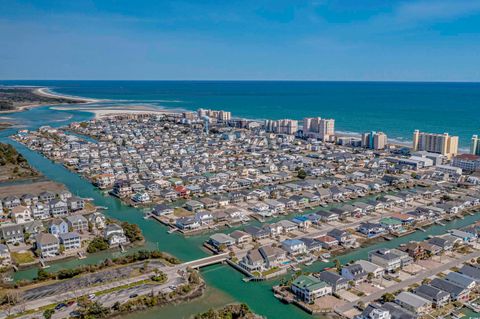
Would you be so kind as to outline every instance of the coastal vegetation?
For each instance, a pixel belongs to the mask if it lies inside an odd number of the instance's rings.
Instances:
[[[109,248],[108,242],[102,237],[95,237],[89,244],[87,248],[87,252],[90,253],[94,253],[96,252],[105,250]]]
[[[246,304],[235,304],[231,305],[228,305],[221,309],[215,310],[211,309],[206,312],[195,315],[193,319],[256,319],[261,317],[253,313]]]
[[[68,98],[58,97],[42,95],[38,88],[12,87],[0,87],[0,111],[14,111],[22,107],[34,105],[61,104],[81,103],[84,101]]]
[[[163,252],[156,250],[151,251],[143,250],[128,255],[110,259],[106,259],[102,262],[98,264],[88,265],[84,265],[70,269],[63,269],[56,272],[49,272],[44,269],[38,269],[37,276],[34,281],[37,282],[49,280],[59,280],[76,277],[76,276],[87,273],[92,273],[111,267],[121,265],[125,265],[140,261],[144,261],[152,259],[161,259],[171,264],[178,264],[181,262],[176,258]],[[161,277],[161,274],[157,275]]]
[[[156,295],[152,294],[144,295],[131,299],[124,303],[115,303],[112,308],[113,314],[129,313],[154,307],[164,306],[168,304],[175,304],[184,301],[188,301],[200,297],[203,293],[205,286],[205,284],[198,274],[197,270],[187,269],[188,273],[188,282],[182,285],[176,287],[176,289],[170,292],[162,293]]]
[[[10,144],[0,143],[0,181],[12,180],[35,177],[39,176],[39,173],[34,170],[28,163],[26,159],[12,146]]]
[[[141,231],[140,227],[136,224],[131,223],[124,221],[121,225],[125,233],[125,235],[129,240],[132,243],[138,242],[143,240],[144,238]]]

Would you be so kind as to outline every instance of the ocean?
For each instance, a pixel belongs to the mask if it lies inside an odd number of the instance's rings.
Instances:
[[[336,131],[347,133],[360,133],[372,130],[385,132],[391,140],[402,142],[411,141],[413,130],[417,129],[428,132],[441,133],[447,132],[460,137],[460,148],[468,151],[471,135],[480,133],[480,83],[427,83],[405,82],[331,82],[301,81],[0,81],[3,85],[31,85],[46,86],[55,92],[70,95],[111,100],[108,105],[123,104],[150,105],[158,108],[192,110],[200,108],[224,109],[232,112],[232,116],[256,119],[275,119],[286,118],[299,119],[317,116],[336,119]]]

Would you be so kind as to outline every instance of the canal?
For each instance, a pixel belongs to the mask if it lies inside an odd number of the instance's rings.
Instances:
[[[86,180],[35,152],[31,151],[24,146],[8,138],[20,128],[35,129],[43,125],[49,125],[55,127],[62,126],[74,121],[83,121],[91,118],[91,113],[72,111],[60,111],[52,110],[47,107],[40,107],[27,112],[10,114],[10,118],[18,121],[18,126],[0,132],[0,141],[10,143],[29,161],[31,165],[49,179],[66,185],[70,191],[84,198],[93,198],[97,205],[107,207],[105,214],[110,217],[120,220],[138,224],[142,230],[146,240],[145,247],[151,249],[157,248],[172,254],[184,261],[196,259],[208,255],[202,246],[208,235],[185,237],[177,233],[167,234],[166,227],[152,220],[145,220],[141,210],[124,205],[116,198],[104,195],[90,183]],[[312,318],[294,306],[285,305],[276,300],[271,291],[271,286],[279,283],[279,279],[261,282],[246,283],[242,281],[243,276],[238,272],[225,265],[215,265],[202,269],[201,273],[208,286],[206,294],[200,298],[185,304],[152,309],[144,312],[124,316],[129,319],[138,318],[147,319],[160,318],[188,318],[193,314],[229,303],[236,302],[246,303],[256,312],[269,318]],[[342,263],[366,258],[369,250],[379,247],[394,247],[412,240],[424,240],[427,236],[441,234],[452,228],[462,227],[474,223],[480,219],[480,214],[452,221],[443,226],[437,225],[429,227],[426,232],[418,232],[387,242],[378,243],[367,248],[357,249],[338,258]],[[97,263],[109,257],[114,256],[120,252],[104,252],[93,254],[82,260],[75,259],[51,264],[48,270],[53,271],[85,264]],[[36,268],[18,271],[15,275],[15,280],[28,279],[34,278],[38,272]],[[316,263],[308,267],[304,267],[304,271],[319,271],[327,267],[331,267],[334,263]]]

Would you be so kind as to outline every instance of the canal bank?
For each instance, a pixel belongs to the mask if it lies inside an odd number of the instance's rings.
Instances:
[[[153,221],[145,220],[140,210],[124,205],[116,198],[104,195],[89,182],[59,165],[28,149],[22,145],[7,138],[7,136],[14,133],[14,128],[2,133],[1,140],[12,144],[31,164],[35,168],[51,180],[65,184],[73,193],[82,197],[93,198],[97,205],[107,207],[105,214],[113,218],[138,224],[143,231],[146,241],[145,246],[150,249],[157,248],[172,254],[184,261],[205,257],[208,253],[201,247],[208,235],[185,237],[179,234],[167,234],[167,228]],[[212,307],[218,307],[231,302],[245,302],[256,312],[269,318],[311,318],[307,314],[293,306],[285,305],[276,300],[271,291],[272,286],[279,283],[280,279],[262,282],[243,283],[241,274],[227,266],[217,265],[203,269],[202,274],[209,288],[209,293],[199,299],[180,306],[167,307],[160,309],[154,309],[136,314],[136,318],[186,318],[195,313],[204,311]],[[412,240],[423,240],[429,235],[443,234],[448,229],[466,226],[480,219],[480,214],[472,216],[467,216],[462,220],[455,220],[443,226],[432,226],[425,232],[418,232],[387,242],[378,243],[366,248],[356,250],[338,258],[342,263],[359,259],[366,258],[368,251],[377,247],[394,247]],[[52,264],[49,271],[75,267],[81,264],[96,263],[108,257],[113,257],[111,252],[90,255],[84,260],[73,260]],[[49,122],[44,115],[45,122],[23,127],[31,130],[43,125],[59,126],[65,125],[72,121],[80,121],[90,118],[83,112],[71,111],[68,119]],[[37,269],[33,268],[16,273],[15,279],[28,279],[36,276]],[[303,269],[306,271],[319,271],[334,264],[330,263],[317,263]]]

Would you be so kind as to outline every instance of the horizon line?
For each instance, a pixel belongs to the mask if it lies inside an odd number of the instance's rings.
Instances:
[[[435,80],[421,81],[423,80],[319,80],[279,79],[0,79],[0,82],[40,81],[75,82],[128,82],[303,82],[346,83],[437,83],[442,84],[440,83],[480,84],[480,81],[471,81]]]

